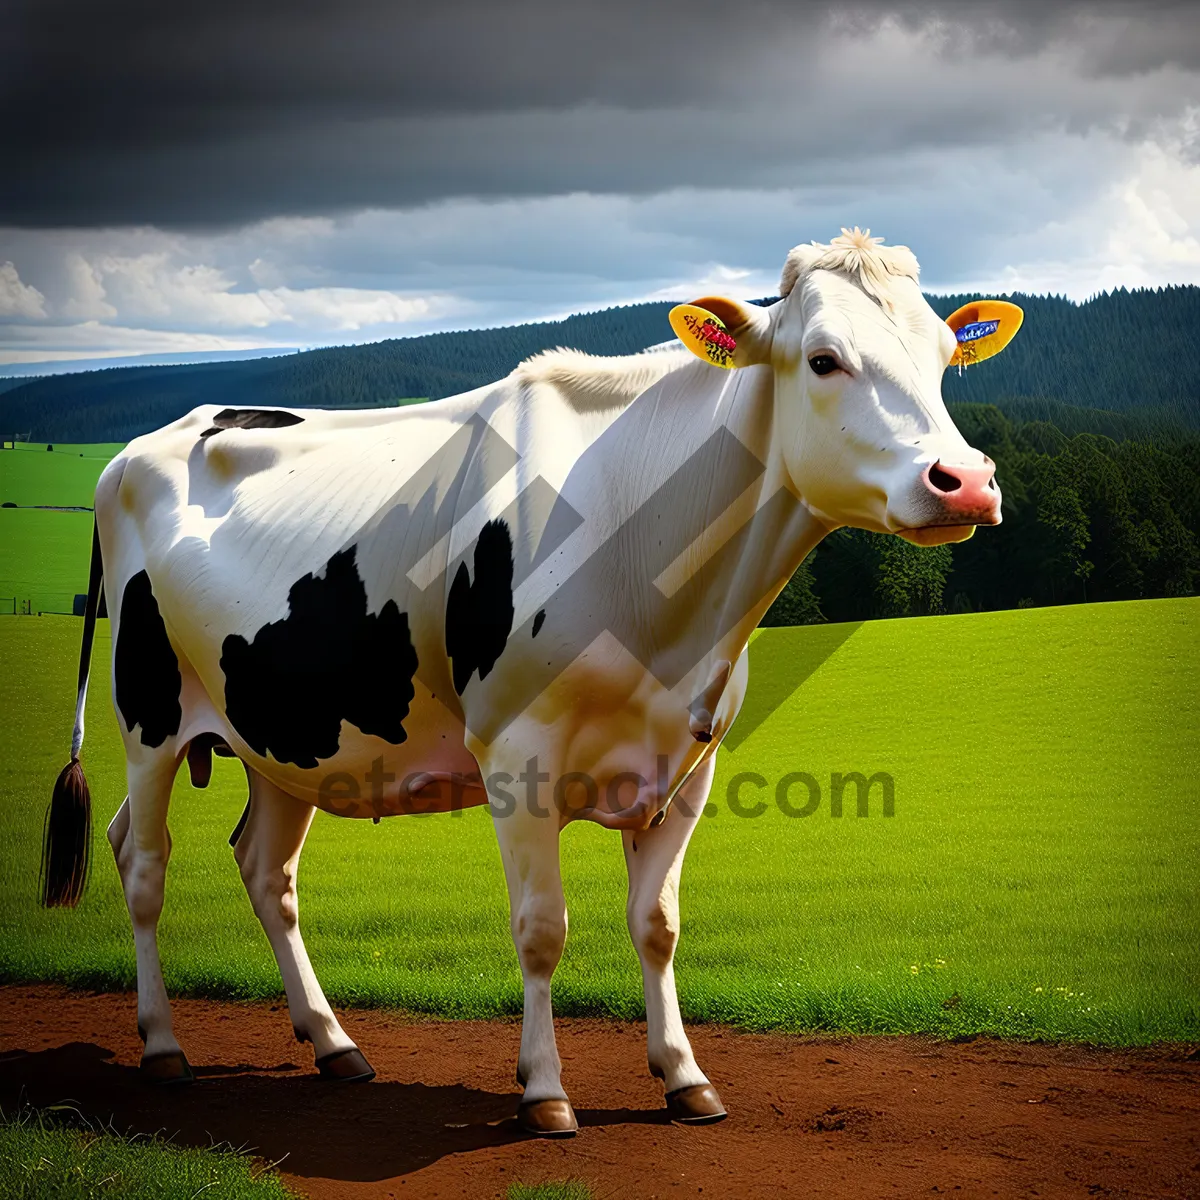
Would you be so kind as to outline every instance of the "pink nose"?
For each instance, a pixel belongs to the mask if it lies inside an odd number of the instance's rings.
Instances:
[[[985,456],[984,464],[977,466],[947,465],[939,462],[928,466],[922,476],[925,485],[948,515],[960,516],[974,524],[995,524],[999,523],[1000,495],[994,483],[995,464]]]

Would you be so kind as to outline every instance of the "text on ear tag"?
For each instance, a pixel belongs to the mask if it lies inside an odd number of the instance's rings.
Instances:
[[[713,313],[696,305],[684,304],[672,309],[668,315],[671,328],[679,339],[698,356],[719,367],[730,369],[734,367],[733,355],[738,343],[728,332],[723,322]]]
[[[961,307],[947,319],[947,323],[954,332],[958,345],[949,365],[962,368],[985,360],[1000,352],[1010,342],[1022,325],[1024,316],[1020,307],[1005,301],[991,300],[980,300]]]

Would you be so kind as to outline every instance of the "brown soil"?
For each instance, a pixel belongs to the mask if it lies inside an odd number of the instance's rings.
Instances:
[[[908,1038],[808,1039],[699,1027],[690,1032],[698,1059],[719,1089],[731,1116],[719,1126],[683,1129],[663,1122],[661,1088],[645,1071],[644,1028],[601,1020],[564,1020],[558,1024],[565,1082],[578,1111],[580,1135],[566,1143],[530,1140],[515,1127],[517,1024],[474,1022],[417,1022],[381,1012],[348,1012],[344,1023],[379,1073],[372,1085],[324,1084],[313,1074],[311,1049],[295,1043],[285,1008],[177,1000],[175,1026],[199,1079],[191,1088],[154,1089],[142,1084],[135,1069],[139,1056],[134,997],[25,986],[0,988],[0,1106],[10,1112],[21,1098],[40,1106],[71,1099],[89,1117],[111,1120],[118,1129],[172,1134],[182,1143],[232,1142],[281,1163],[290,1183],[313,1197],[496,1198],[512,1183],[582,1177],[600,1200],[704,1195],[742,1200],[798,1195],[876,1198],[954,1193],[958,1196],[1200,1197],[1200,1053],[1175,1048],[1125,1052],[986,1041],[951,1044]]]

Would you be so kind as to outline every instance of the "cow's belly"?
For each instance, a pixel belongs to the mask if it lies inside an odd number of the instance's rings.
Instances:
[[[486,802],[475,757],[463,746],[463,724],[418,684],[417,693],[404,725],[405,741],[396,744],[365,734],[343,720],[337,752],[314,767],[303,767],[258,754],[230,726],[230,744],[251,766],[286,791],[336,816],[378,819],[384,817],[449,811]]]
[[[486,799],[476,760],[463,744],[464,733],[461,721],[442,706],[418,681],[417,694],[404,724],[406,740],[398,745],[365,735],[344,721],[338,753],[314,771],[308,771],[311,802],[333,815],[370,818],[440,812],[482,804]]]
[[[211,696],[190,664],[181,659],[183,720],[177,743],[181,752],[194,737],[207,732],[224,739],[240,759],[284,791],[331,814],[344,817],[379,819],[383,817],[441,812],[483,804],[486,800],[475,758],[465,747],[462,720],[436,700],[419,681],[415,681],[415,695],[403,724],[403,741],[395,742],[363,733],[346,720],[342,720],[334,753],[309,765],[278,760],[269,749],[265,754],[251,745],[232,722],[219,699]]]

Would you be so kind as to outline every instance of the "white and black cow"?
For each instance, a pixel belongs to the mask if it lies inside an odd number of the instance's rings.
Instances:
[[[108,829],[134,928],[144,1072],[163,1083],[192,1077],[174,1033],[155,940],[170,844],[166,817],[174,776],[186,756],[196,782],[206,782],[213,748],[242,759],[251,785],[247,811],[233,839],[241,873],[281,968],[296,1035],[313,1043],[320,1072],[336,1079],[369,1079],[373,1073],[324,1000],[297,927],[296,867],[315,806],[343,816],[372,818],[491,802],[510,896],[511,927],[524,979],[520,1122],[530,1131],[565,1136],[577,1128],[560,1080],[549,989],[568,929],[559,865],[559,833],[569,819],[590,819],[621,832],[629,878],[627,920],[644,976],[649,1062],[675,1119],[704,1123],[725,1116],[719,1096],[694,1060],[679,1014],[672,965],[679,927],[678,892],[684,852],[712,781],[715,752],[743,703],[749,634],[806,554],[838,525],[895,533],[923,546],[958,540],[1001,519],[992,461],[966,444],[949,418],[939,389],[956,337],[921,296],[914,256],[852,230],[828,245],[800,245],[786,259],[779,304],[759,308],[712,296],[697,302],[722,320],[736,345],[728,372],[677,347],[616,359],[555,350],[526,362],[499,383],[431,404],[371,411],[222,410],[209,406],[128,445],[97,484],[95,542],[72,755],[52,802],[44,864],[46,902],[74,904],[86,875],[90,805],[79,764],[90,640],[102,583],[113,623],[113,691],[128,761],[128,796]]]

